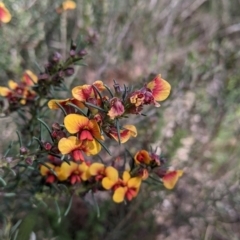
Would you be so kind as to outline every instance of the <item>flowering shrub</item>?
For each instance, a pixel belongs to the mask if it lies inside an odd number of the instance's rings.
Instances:
[[[8,86],[0,86],[0,95],[3,100],[1,105],[7,105],[3,108],[5,114],[15,113],[19,124],[18,143],[12,142],[2,156],[0,181],[3,187],[1,189],[3,197],[14,196],[21,192],[37,201],[41,201],[44,196],[50,196],[57,197],[67,193],[69,197],[75,195],[82,197],[88,192],[107,191],[111,194],[112,200],[116,203],[128,202],[137,196],[144,182],[153,180],[168,189],[173,189],[183,172],[182,170],[169,170],[166,161],[153,150],[141,149],[130,152],[125,146],[125,151],[116,156],[109,147],[116,145],[127,145],[128,140],[137,141],[138,132],[136,126],[131,124],[131,115],[147,117],[142,112],[146,106],[160,107],[160,102],[167,99],[171,90],[170,84],[159,74],[136,90],[114,80],[113,89],[101,80],[97,80],[91,84],[85,84],[77,86],[72,89],[67,89],[66,84],[67,78],[73,76],[75,72],[75,65],[83,65],[84,58],[87,53],[85,49],[87,43],[80,42],[77,44],[72,41],[66,60],[57,52],[50,56],[48,61],[38,74],[28,70],[24,71],[20,81],[8,80]],[[0,2],[0,21],[7,24],[11,19],[11,15],[4,5]],[[76,8],[75,3],[71,1],[66,1],[57,9],[57,13]],[[56,97],[56,91],[71,92],[71,96],[65,99]],[[57,110],[62,116],[53,120],[49,116],[56,115]],[[103,160],[108,153],[112,159]],[[38,193],[42,193],[43,197],[39,197]],[[17,153],[13,152],[17,147]]]
[[[155,174],[160,178],[166,188],[172,189],[181,175],[183,171],[167,171],[164,164],[158,156],[145,150],[140,150],[135,154],[132,166],[128,171],[119,169],[113,166],[115,162],[107,164],[86,160],[84,155],[91,156],[99,154],[102,148],[107,149],[104,144],[105,136],[121,144],[126,142],[132,137],[137,137],[137,128],[133,125],[121,125],[121,120],[127,118],[131,114],[140,114],[144,106],[151,104],[157,107],[161,106],[158,102],[166,99],[170,93],[171,88],[168,82],[161,78],[161,75],[157,75],[153,80],[146,84],[141,89],[130,91],[125,85],[123,89],[115,81],[114,88],[114,93],[100,80],[96,81],[91,85],[86,85],[78,86],[72,89],[72,98],[51,100],[48,103],[49,108],[54,110],[61,109],[65,115],[64,120],[64,128],[57,122],[53,123],[51,135],[53,139],[53,143],[47,146],[49,155],[55,157],[50,159],[40,166],[40,172],[45,178],[47,183],[59,182],[72,185],[82,183],[87,188],[98,190],[110,190],[113,194],[113,200],[116,202],[121,202],[125,199],[129,201],[136,197],[141,185],[142,181],[147,179],[150,174]]]
[[[90,85],[88,84],[77,86],[72,89],[72,97],[65,99],[51,99],[48,103],[48,107],[54,111],[60,109],[64,115],[63,124],[58,122],[52,123],[52,127],[49,131],[51,142],[45,142],[38,139],[41,154],[44,154],[44,160],[40,160],[37,153],[34,157],[34,161],[38,163],[40,173],[45,180],[45,184],[61,183],[76,191],[78,186],[82,185],[85,189],[97,191],[98,190],[108,190],[112,192],[114,201],[118,203],[126,200],[130,201],[138,194],[142,181],[146,180],[149,176],[158,177],[166,188],[171,189],[174,187],[178,179],[182,174],[182,170],[174,171],[168,171],[164,163],[159,156],[152,152],[145,150],[140,150],[131,157],[132,163],[130,169],[124,169],[123,166],[116,166],[115,161],[107,163],[100,163],[88,158],[90,156],[99,155],[103,147],[110,154],[109,150],[104,143],[105,139],[109,138],[121,144],[125,143],[132,137],[137,138],[137,130],[134,125],[124,124],[120,123],[125,119],[129,119],[130,114],[140,115],[145,105],[153,105],[155,108],[160,106],[159,102],[164,100],[169,96],[171,87],[169,83],[158,74],[151,82],[145,84],[141,89],[131,90],[127,86],[121,87],[116,81],[114,84],[114,93],[109,87],[99,80]],[[45,87],[45,91],[48,92],[48,86],[57,85],[61,83],[60,75],[62,71],[74,71],[74,68],[68,67],[67,69],[61,70],[56,74],[52,78],[45,73],[41,73],[38,78],[31,71],[27,70],[24,74],[20,83],[9,81],[9,88],[4,87],[0,87],[0,94],[8,100],[9,104],[9,109],[13,110],[27,104],[36,101],[40,85]],[[22,146],[20,155],[24,156],[25,161],[29,161],[30,154]],[[48,68],[54,68],[56,64],[60,64],[57,58],[53,65],[48,65]],[[61,56],[57,54],[53,58]]]

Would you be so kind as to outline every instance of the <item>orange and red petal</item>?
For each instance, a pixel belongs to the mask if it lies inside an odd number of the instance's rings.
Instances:
[[[174,171],[168,171],[162,179],[164,186],[168,189],[173,189],[177,182],[180,176],[181,177],[183,175],[183,171],[181,170],[178,170]]]
[[[72,98],[71,98],[69,102],[70,102],[82,109],[85,107],[83,103],[82,102],[77,100],[78,99]]]
[[[74,150],[73,150],[71,155],[72,155],[73,160],[77,162],[81,161],[82,162],[85,160],[81,150],[80,149],[76,149]]]
[[[96,120],[94,119],[93,119],[89,121],[89,129],[94,137],[95,138],[99,140],[103,140],[103,136],[101,135],[100,128]]]
[[[72,94],[75,99],[79,101],[84,102],[90,97],[93,97],[94,95],[93,89],[91,85],[81,85],[83,86],[78,86],[73,88],[72,90]]]
[[[114,119],[117,117],[121,116],[124,113],[125,109],[123,104],[122,101],[117,98],[113,98],[111,101],[111,106],[110,110],[109,110],[107,115],[113,120]]]
[[[162,79],[160,74],[153,79],[153,80],[147,84],[147,88],[151,90],[152,92],[153,98],[154,96],[155,101],[162,101],[166,99],[169,95],[171,90],[171,86],[166,80]]]
[[[69,98],[65,99],[53,99],[48,102],[48,107],[53,110],[60,109],[59,104],[64,107],[68,106],[68,103],[72,103],[81,108],[85,108],[84,107],[83,103],[82,103],[79,101],[73,98]]]
[[[86,140],[89,141],[93,141],[93,136],[89,130],[87,129],[83,129],[85,130],[82,130],[79,136],[79,139],[82,141]]]
[[[11,20],[11,15],[7,8],[5,7],[4,3],[0,2],[0,22],[7,23]]]
[[[137,131],[135,126],[131,125],[124,125],[123,128],[125,129],[120,130],[120,142],[123,143],[127,142],[131,136],[134,137],[138,136],[137,135]],[[117,131],[113,131],[108,133],[110,134],[108,135],[112,135],[110,136],[117,141],[118,141],[118,135]]]
[[[94,82],[93,85],[100,91],[102,91],[106,89],[102,81],[100,80],[98,80]]]
[[[31,86],[35,84],[33,83],[37,83],[38,79],[38,78],[32,71],[28,70],[26,70],[23,75],[22,80],[22,82],[26,83],[26,85]]]
[[[137,130],[135,126],[133,125],[124,125],[123,128],[129,131],[129,132],[132,137],[136,137],[137,135]]]
[[[141,150],[139,151],[135,154],[134,159],[137,165],[138,164],[142,163],[146,164],[149,164],[151,160],[151,158],[149,154],[146,150]]]
[[[138,191],[135,189],[129,188],[131,189],[128,189],[125,195],[128,201],[130,201],[135,197],[137,196]]]
[[[65,104],[69,101],[69,97],[68,99],[63,99],[65,100],[59,99],[53,99],[48,102],[48,107],[53,110],[59,109],[60,108],[58,104],[63,105],[61,106],[67,105]]]
[[[73,134],[78,132],[82,129],[88,126],[89,122],[89,119],[83,116],[76,114],[68,114],[64,119],[64,124],[69,133]]]

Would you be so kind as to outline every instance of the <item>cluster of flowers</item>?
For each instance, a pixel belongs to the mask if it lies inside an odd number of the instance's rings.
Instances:
[[[38,77],[29,70],[26,70],[23,75],[20,82],[18,83],[12,80],[9,80],[8,83],[9,88],[0,86],[0,95],[6,98],[8,101],[11,107],[17,107],[20,103],[20,105],[24,105],[28,102],[32,101],[36,96],[36,92],[32,90],[32,87],[37,83],[38,79]]]
[[[106,148],[103,143],[105,139],[104,135],[120,143],[125,143],[132,137],[137,137],[137,128],[133,125],[120,125],[120,120],[127,117],[131,114],[140,114],[144,106],[151,104],[157,107],[160,107],[159,101],[163,101],[169,96],[171,88],[169,83],[157,75],[153,80],[146,84],[139,90],[131,91],[125,86],[122,89],[115,81],[114,85],[115,93],[112,92],[103,82],[99,80],[90,85],[86,84],[72,89],[72,98],[64,99],[53,99],[48,102],[49,108],[54,110],[60,109],[65,113],[64,122],[64,127],[57,123],[52,124],[52,134],[53,144],[46,142],[43,145],[50,155],[49,159],[40,166],[40,174],[45,177],[47,183],[60,182],[73,185],[80,182],[87,184],[94,189],[99,189],[112,190],[113,194],[113,200],[118,203],[125,200],[130,200],[136,196],[143,180],[147,179],[150,173],[155,172],[161,178],[164,185],[167,189],[172,189],[182,174],[182,170],[174,171],[169,171],[165,170],[164,165],[156,154],[142,150],[136,153],[134,157],[134,167],[128,171],[124,170],[121,171],[113,166],[106,166],[101,163],[87,161],[84,155],[91,156],[99,154],[102,147]],[[61,152],[62,157],[56,157]],[[108,91],[108,95],[104,94]]]

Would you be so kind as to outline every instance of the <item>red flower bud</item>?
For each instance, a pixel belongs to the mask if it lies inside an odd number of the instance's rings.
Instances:
[[[28,153],[28,149],[27,148],[22,146],[20,149],[20,154],[23,155],[27,154]]]
[[[52,129],[55,130],[61,130],[61,128],[60,124],[55,122],[55,123],[52,124]]]
[[[52,147],[52,144],[48,142],[44,142],[46,143],[43,143],[43,146],[45,150],[50,151]]]

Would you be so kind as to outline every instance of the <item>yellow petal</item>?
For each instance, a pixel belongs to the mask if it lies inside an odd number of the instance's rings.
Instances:
[[[64,10],[71,10],[76,8],[76,3],[74,1],[68,0],[66,2],[65,0],[62,4],[63,11]]]
[[[127,188],[121,187],[120,187],[116,189],[113,196],[113,201],[117,203],[123,202],[124,200],[125,194],[127,190]]]
[[[134,188],[138,189],[140,187],[141,183],[141,178],[139,177],[133,177],[135,178],[131,178],[128,182],[127,184],[129,188]]]
[[[79,171],[83,174],[81,174],[81,179],[84,181],[88,180],[91,176],[88,170],[89,168],[89,166],[84,162],[78,166]]]
[[[15,90],[18,86],[18,84],[14,81],[13,80],[9,80],[8,83],[9,88],[13,90]]]
[[[131,177],[128,171],[124,171],[122,178],[125,184],[126,183],[128,182],[128,181]]]
[[[56,171],[58,179],[61,181],[63,181],[67,179],[71,174],[74,170],[77,170],[78,166],[76,163],[71,161],[69,165],[67,162],[63,162],[60,167],[57,167],[55,171]]]
[[[113,181],[113,182],[117,182],[119,177],[118,174],[117,168],[116,170],[114,167],[110,166],[108,166],[105,170],[106,177]]]
[[[49,172],[51,168],[52,170],[56,167],[52,164],[50,163],[45,163],[45,165],[49,166],[47,167],[43,165],[40,166],[40,172],[42,176],[46,176]]]
[[[67,154],[74,150],[75,149],[79,148],[81,146],[81,142],[76,138],[78,137],[72,136],[68,137],[70,138],[64,138],[60,139],[59,143],[58,144],[58,148],[62,154]]]
[[[64,119],[64,124],[69,133],[73,134],[79,132],[79,130],[83,129],[84,127],[88,126],[89,122],[89,119],[83,116],[76,114],[68,114]]]
[[[104,164],[100,163],[95,163],[91,164],[89,168],[89,172],[91,176],[95,176],[99,174],[100,172],[104,172],[105,167]]]
[[[104,177],[102,180],[102,184],[103,188],[107,189],[105,190],[110,190],[115,184],[117,182],[113,181],[107,177]]]
[[[86,146],[87,144],[87,150],[86,155],[94,155],[98,154],[101,150],[101,144],[99,143],[94,139],[93,141],[87,141]]]
[[[0,95],[4,97],[5,97],[10,93],[11,93],[10,89],[6,87],[0,87]]]

